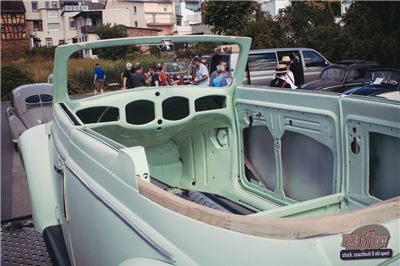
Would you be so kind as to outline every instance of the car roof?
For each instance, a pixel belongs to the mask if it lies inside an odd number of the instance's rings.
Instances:
[[[250,50],[250,52],[248,53],[252,54],[268,52],[281,52],[297,50],[306,51],[317,51],[311,48],[296,47],[294,48],[278,48],[260,49]]]
[[[30,84],[22,85],[16,88],[12,91],[14,109],[17,113],[22,114],[27,111],[25,99],[30,96],[35,95],[46,94],[53,95],[53,84],[47,83],[33,83],[35,84]]]
[[[360,67],[371,67],[378,66],[378,63],[372,61],[362,60],[341,60],[335,63],[335,64],[347,66],[351,68],[352,66],[353,68]]]
[[[326,67],[324,70],[326,69],[333,68],[341,68],[345,70],[357,69],[364,68],[373,68],[378,66],[378,64],[374,62],[367,61],[361,60],[343,60],[336,63]]]
[[[368,70],[369,71],[376,71],[383,70],[396,71],[400,71],[400,66],[396,65],[380,65],[376,67],[374,67]]]
[[[24,99],[32,95],[42,94],[46,93],[48,94],[52,94],[53,88],[53,84],[47,83],[33,83],[35,84],[30,84],[22,85],[16,88],[12,91],[14,99],[15,101],[17,97],[21,97]]]

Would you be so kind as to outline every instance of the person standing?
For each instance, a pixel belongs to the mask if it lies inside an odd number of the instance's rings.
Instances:
[[[143,72],[143,68],[139,65],[138,64],[135,68],[135,72],[131,74],[131,78],[132,86],[131,88],[141,87],[146,86],[148,85],[148,81],[146,77]]]
[[[132,72],[131,71],[132,67],[132,63],[128,62],[127,61],[126,66],[122,74],[123,83],[122,90],[127,89],[132,87],[131,76]]]
[[[285,79],[288,84],[289,84],[291,89],[296,89],[297,87],[295,84],[295,80],[293,72],[290,69],[292,62],[292,61],[289,56],[283,56],[281,62],[281,64],[285,64],[288,70],[285,76]]]
[[[157,65],[155,68],[155,72],[153,74],[151,78],[150,86],[157,86],[155,87],[161,86],[161,82],[159,76],[159,75],[162,70],[162,69],[161,65]]]
[[[193,79],[193,84],[200,86],[209,86],[209,72],[207,68],[202,62],[200,58],[196,57],[197,58],[194,58],[193,62],[196,68],[196,75],[194,81]]]
[[[291,88],[291,85],[287,82],[286,77],[288,71],[287,66],[288,65],[282,64],[278,64],[276,68],[275,77],[270,83],[269,85],[270,87],[285,88]]]
[[[93,82],[94,86],[94,95],[97,95],[97,93],[100,89],[101,94],[103,94],[105,92],[103,91],[105,78],[106,78],[105,71],[98,63],[96,63],[94,71],[94,78]]]
[[[227,77],[225,66],[226,65],[220,64],[217,66],[216,72],[217,70],[217,77],[216,75],[210,83],[210,86],[215,87],[224,87],[230,84],[231,79]]]
[[[53,70],[48,76],[47,83],[53,84],[54,78],[54,68]]]

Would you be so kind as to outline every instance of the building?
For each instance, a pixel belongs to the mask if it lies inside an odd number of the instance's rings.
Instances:
[[[161,30],[160,34],[165,35],[172,35],[174,31],[174,26],[176,22],[174,0],[108,0],[106,5],[106,9],[126,9],[129,11],[130,25],[128,25],[134,27],[156,29]]]
[[[27,35],[25,14],[26,10],[22,1],[5,1],[1,0],[1,19],[0,23],[1,27],[1,56],[4,58],[9,57],[13,57],[24,52],[30,48],[28,34]]]
[[[279,10],[283,9],[291,5],[291,1],[289,0],[257,0],[259,4],[260,4],[263,11],[271,14],[271,16],[275,16],[279,14]]]
[[[26,10],[26,15],[28,34],[31,41],[31,47],[36,47],[45,46],[49,47],[56,46],[60,44],[77,42],[77,34],[76,23],[73,17],[80,12],[95,9],[100,9],[104,8],[104,1],[99,1],[97,4],[90,1],[76,0],[44,1],[39,1],[23,0]]]
[[[206,30],[206,26],[202,23],[201,8],[201,4],[200,0],[175,0],[175,6],[176,20],[175,33],[179,35],[196,34],[204,34]]]
[[[8,11],[7,6],[18,6],[18,17],[23,17],[19,30],[26,29],[22,36],[30,43],[29,48],[45,46],[50,47],[62,44],[84,42],[99,39],[95,33],[101,24],[121,24],[127,26],[129,36],[141,36],[187,34],[203,34],[206,28],[201,19],[201,0],[52,0],[48,1],[36,0],[26,0],[14,1],[2,1],[2,8],[4,3],[4,11]],[[84,51],[84,57],[93,57],[91,51]],[[11,35],[4,35],[7,29],[2,27],[2,39]]]

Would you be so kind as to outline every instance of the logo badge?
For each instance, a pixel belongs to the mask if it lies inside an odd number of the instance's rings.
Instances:
[[[342,234],[342,241],[341,246],[346,249],[340,250],[340,258],[343,260],[376,259],[389,258],[393,257],[393,250],[387,248],[390,238],[390,234],[388,230],[384,227],[380,225],[368,225],[361,227],[348,234]]]

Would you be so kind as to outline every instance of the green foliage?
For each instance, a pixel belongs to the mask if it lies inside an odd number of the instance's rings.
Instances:
[[[279,15],[274,18],[262,12],[260,6],[256,2],[230,1],[206,1],[204,8],[205,23],[212,27],[212,31],[217,34],[236,35],[252,37],[252,49],[286,47],[308,47],[313,48],[321,52],[333,62],[342,59],[363,59],[370,60],[385,64],[400,64],[400,58],[400,1],[354,1],[351,7],[343,18],[343,22],[339,24],[334,21],[340,14],[340,1],[291,1],[291,6],[281,10]]]
[[[400,2],[395,1],[381,2],[363,1],[361,2],[355,1],[344,18],[343,34],[350,39],[347,49],[343,51],[346,57],[353,57],[371,60],[383,63],[392,64],[400,64],[400,47],[399,43],[400,37]]]
[[[103,59],[111,59],[115,60],[120,59],[125,57],[129,54],[133,53],[139,49],[135,46],[121,46],[117,47],[111,47],[107,48],[95,49],[93,52]],[[126,26],[122,25],[115,25],[117,24],[112,25],[109,23],[101,26],[97,29],[96,33],[100,39],[107,39],[122,38],[127,37],[127,33]]]
[[[54,58],[55,51],[56,47],[55,46],[50,48],[44,46],[42,47],[32,48],[31,50],[26,53],[30,56],[40,56],[46,58]]]
[[[236,35],[243,35],[244,31],[243,30],[247,23],[254,18],[254,13],[260,11],[260,5],[252,1],[206,1],[205,4],[205,11],[206,11],[204,15],[205,23],[212,26],[212,32],[217,34]]]
[[[12,64],[8,65],[2,65],[1,68],[1,100],[8,100],[10,96],[11,91],[17,87],[21,85],[28,84],[33,82],[32,78],[29,74],[29,73],[21,71],[19,68]]]

